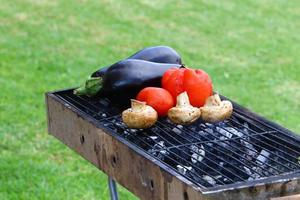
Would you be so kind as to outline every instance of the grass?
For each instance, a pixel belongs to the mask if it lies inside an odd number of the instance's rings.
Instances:
[[[212,76],[216,90],[258,113],[300,134],[300,34],[300,4],[298,0],[212,1],[160,1],[156,0],[132,1],[108,1],[68,0],[62,1],[40,0],[12,0],[0,2],[0,82],[1,86],[0,107],[0,199],[109,199],[106,181],[107,177],[55,139],[47,134],[45,116],[44,92],[48,91],[76,86],[89,74],[101,66],[107,65],[130,55],[143,47],[163,44],[171,46],[181,54],[186,65],[196,68],[203,68]],[[135,197],[124,189],[120,189],[121,199],[135,199]]]

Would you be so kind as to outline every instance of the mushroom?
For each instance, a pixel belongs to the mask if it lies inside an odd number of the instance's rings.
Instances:
[[[169,119],[173,122],[177,124],[189,124],[197,120],[200,116],[200,110],[197,108],[190,105],[189,98],[186,91],[177,96],[177,103],[176,107],[169,109],[168,114]]]
[[[129,109],[123,111],[122,114],[122,119],[125,124],[130,128],[137,128],[137,129],[150,127],[156,123],[158,116],[156,111],[150,106],[146,105],[146,102],[136,101],[138,100],[131,99],[131,108],[127,108]]]
[[[218,94],[215,94],[207,98],[204,106],[200,108],[201,114],[201,119],[202,117],[203,121],[213,123],[217,122],[222,121],[229,118],[231,116],[233,109],[232,103],[230,101],[226,100],[221,101],[221,100]]]

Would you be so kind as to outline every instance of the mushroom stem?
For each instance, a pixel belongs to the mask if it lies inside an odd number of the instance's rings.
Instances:
[[[137,111],[141,110],[145,107],[146,103],[147,102],[143,102],[133,99],[131,99],[131,107],[133,111]]]
[[[176,106],[190,106],[190,103],[189,98],[187,94],[187,92],[184,92],[180,94],[177,96],[177,101]]]

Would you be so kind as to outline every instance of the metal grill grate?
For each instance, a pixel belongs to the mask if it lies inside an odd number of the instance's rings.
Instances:
[[[284,174],[297,173],[300,171],[300,166],[298,158],[300,155],[300,139],[292,135],[274,127],[258,119],[252,118],[245,113],[241,109],[235,108],[233,115],[229,120],[216,124],[210,124],[199,121],[191,125],[184,126],[172,124],[169,120],[165,118],[159,119],[155,126],[148,129],[128,129],[122,122],[119,109],[111,104],[108,99],[93,99],[85,97],[78,97],[72,94],[72,90],[55,93],[56,95],[69,105],[79,110],[98,122],[96,123],[130,142],[151,156],[183,176],[195,184],[203,188],[208,188],[242,182],[251,181]]]

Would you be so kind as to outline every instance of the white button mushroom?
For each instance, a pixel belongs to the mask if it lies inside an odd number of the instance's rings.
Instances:
[[[213,123],[217,122],[222,121],[229,118],[231,116],[233,109],[232,103],[230,101],[226,100],[221,101],[221,100],[218,94],[214,94],[214,95],[207,98],[204,106],[200,108],[201,114],[201,119],[202,117],[203,121]]]
[[[189,124],[197,120],[200,116],[200,110],[197,108],[190,105],[189,98],[186,92],[183,92],[177,96],[177,103],[176,107],[171,108],[168,112],[168,116],[171,121],[177,124]]]
[[[146,105],[146,102],[142,102],[132,99],[131,100],[131,108],[128,109],[122,112],[122,119],[125,124],[130,128],[142,129],[143,128],[148,128],[155,124],[157,120],[158,116],[156,111],[150,106]]]

